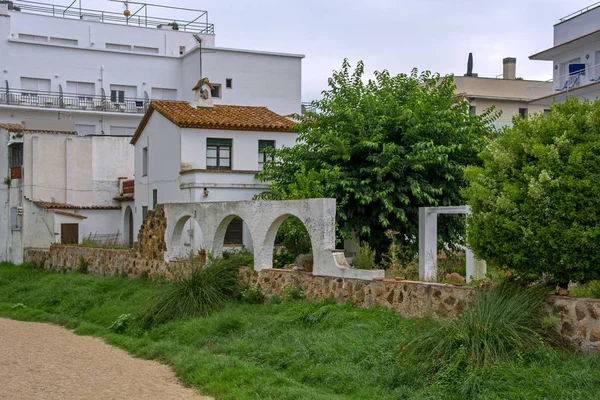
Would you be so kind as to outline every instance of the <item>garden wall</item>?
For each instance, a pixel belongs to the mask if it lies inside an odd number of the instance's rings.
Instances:
[[[339,302],[352,301],[364,308],[377,304],[392,309],[396,312],[408,317],[421,317],[425,316],[442,317],[456,315],[464,308],[472,293],[471,287],[386,279],[371,281],[355,279],[318,276],[302,271],[267,269],[258,272],[244,266],[240,271],[241,281],[246,284],[258,284],[267,298],[276,294],[280,295],[284,286],[290,284],[299,287],[310,300],[333,298]],[[44,268],[60,272],[77,270],[82,259],[87,263],[89,272],[107,275],[118,275],[139,276],[144,274],[172,278],[190,270],[192,264],[184,262],[176,262],[166,263],[162,260],[135,258],[140,255],[124,250],[116,250],[63,246],[53,246],[49,249],[27,249],[24,254],[25,262],[37,262],[43,264]],[[566,337],[588,352],[595,351],[600,354],[600,300],[575,298],[560,296],[550,296],[547,305],[547,311],[556,317],[558,330]]]

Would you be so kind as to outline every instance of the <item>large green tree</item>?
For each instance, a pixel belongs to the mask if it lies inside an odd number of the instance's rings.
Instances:
[[[462,167],[477,162],[477,154],[483,148],[485,137],[493,131],[489,123],[493,116],[491,110],[480,116],[471,115],[468,103],[454,93],[455,87],[451,76],[443,77],[429,72],[393,75],[387,71],[375,72],[375,78],[365,82],[363,62],[359,62],[353,71],[346,59],[340,71],[334,71],[321,100],[314,102],[317,110],[301,118],[298,125],[299,139],[296,147],[273,150],[274,161],[266,164],[258,178],[271,183],[270,190],[259,196],[264,199],[285,199],[315,197],[333,197],[337,199],[339,231],[347,238],[353,231],[381,252],[388,244],[384,233],[388,228],[398,231],[400,240],[415,251],[418,232],[418,206],[458,205],[465,203],[460,191],[466,184]],[[440,227],[441,238],[447,243],[456,243],[461,224],[450,224]]]
[[[482,152],[484,167],[468,167],[465,174],[472,183],[465,193],[473,212],[469,225],[469,244],[477,255],[489,261],[526,273],[537,274],[550,273],[561,281],[600,279],[600,102],[583,102],[571,97],[566,103],[553,105],[549,116],[537,115],[527,120],[515,118],[513,126]]]

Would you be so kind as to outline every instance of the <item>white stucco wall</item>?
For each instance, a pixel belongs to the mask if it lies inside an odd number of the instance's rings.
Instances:
[[[53,243],[57,242],[56,235],[58,234],[60,242],[60,230],[56,230],[54,219],[55,215],[53,212],[47,211],[41,208],[29,201],[24,201],[23,206],[24,210],[23,217],[23,248],[47,248]]]
[[[114,234],[119,233],[119,241],[121,242],[123,238],[121,211],[120,209],[114,210],[87,210],[78,210],[77,213],[85,216],[88,218],[80,220],[80,229],[79,233],[82,238],[87,238],[91,235],[100,234]]]
[[[554,45],[556,46],[567,42],[600,29],[599,25],[600,23],[600,7],[596,7],[564,22],[556,24],[554,27]],[[574,12],[577,10],[571,10]]]
[[[78,233],[78,243],[81,243],[83,238],[82,227],[82,219],[76,217],[54,213],[52,213],[54,218],[54,229],[55,243],[61,243],[62,239],[61,230],[61,224],[79,224]]]

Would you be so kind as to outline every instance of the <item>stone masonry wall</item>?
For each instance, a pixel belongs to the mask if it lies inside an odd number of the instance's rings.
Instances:
[[[147,259],[164,261],[164,254],[167,249],[165,241],[165,233],[167,225],[167,222],[164,211],[164,205],[158,204],[155,209],[148,212],[148,216],[142,225],[138,234],[137,250],[136,257],[137,258]]]
[[[319,300],[331,297],[339,302],[352,301],[364,308],[377,304],[392,309],[398,313],[408,317],[421,317],[425,316],[444,317],[456,315],[464,308],[473,292],[471,287],[387,279],[371,281],[355,279],[318,276],[302,271],[267,269],[257,272],[244,266],[240,271],[240,279],[245,285],[258,284],[267,298],[276,294],[281,295],[284,285],[291,284],[303,290],[309,300]],[[113,250],[64,246],[52,246],[49,250],[27,249],[24,254],[25,262],[40,262],[45,268],[57,271],[72,271],[77,269],[82,258],[88,263],[88,272],[109,275],[118,275],[139,276],[143,274],[173,278],[189,272],[193,265],[187,262],[174,262],[166,263],[162,260],[140,258],[126,250]],[[585,299],[560,296],[549,296],[546,310],[557,318],[557,329],[565,336],[586,352],[600,352],[600,299]]]

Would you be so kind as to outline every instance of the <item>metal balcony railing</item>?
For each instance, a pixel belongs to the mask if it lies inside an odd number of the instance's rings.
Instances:
[[[571,91],[585,85],[600,82],[600,64],[594,64],[596,65],[587,66],[581,72],[573,73],[568,73],[558,76],[558,85],[554,85],[552,94],[556,94]],[[554,79],[549,80],[531,85],[527,89],[527,93],[531,92],[530,98],[543,97],[534,95],[532,94],[538,91],[548,83],[552,83],[555,84]]]
[[[147,110],[149,103],[148,99],[127,98],[111,99],[111,96],[104,96],[75,94],[14,89],[4,91],[0,92],[0,105],[12,105],[29,107],[48,108],[56,108],[68,110],[83,110],[103,112],[118,112],[139,114],[143,114]]]
[[[155,4],[128,1],[127,3],[134,6],[128,16],[116,12],[82,8],[80,0],[78,6],[74,6],[76,0],[68,6],[58,5],[26,0],[13,0],[13,10],[34,14],[49,15],[56,17],[87,20],[106,23],[144,27],[175,26],[177,30],[205,34],[214,34],[214,24],[208,22],[208,12],[203,10],[159,5]],[[167,10],[171,13],[185,13],[182,19],[174,19],[148,16],[148,11],[157,8]]]

